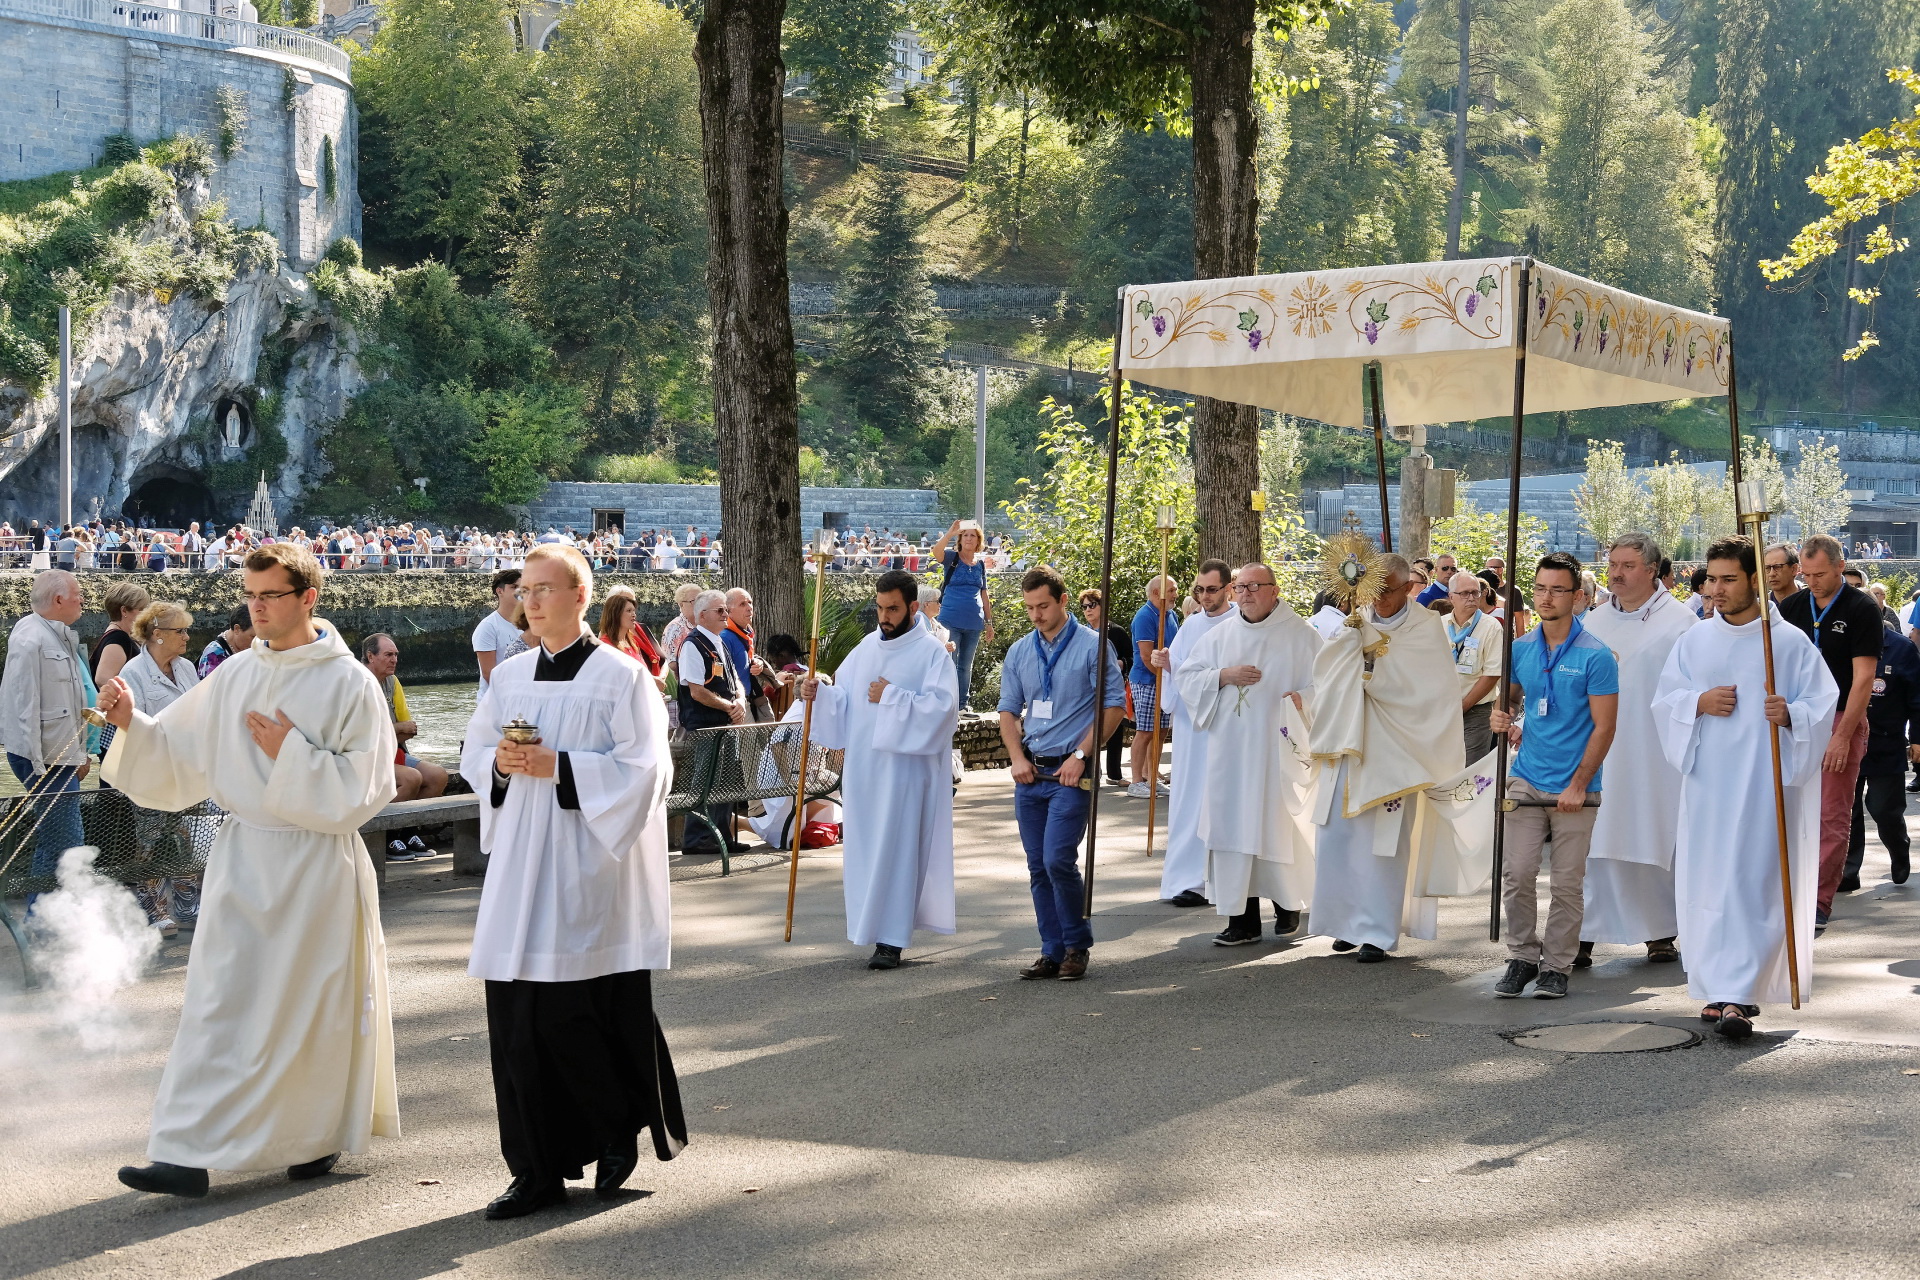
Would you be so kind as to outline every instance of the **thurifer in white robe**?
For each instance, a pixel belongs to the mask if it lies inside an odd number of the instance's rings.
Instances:
[[[1239,614],[1210,629],[1176,671],[1179,695],[1193,722],[1209,739],[1197,833],[1208,853],[1207,884],[1219,915],[1240,915],[1249,897],[1268,897],[1287,910],[1304,910],[1313,895],[1313,836],[1308,812],[1312,775],[1305,720],[1290,695],[1310,691],[1314,663],[1323,641],[1284,601],[1258,623]],[[1220,686],[1221,671],[1240,664],[1259,667],[1262,679],[1250,686]]]
[[[1438,615],[1408,603],[1390,619],[1377,619],[1369,608],[1356,611],[1359,626],[1340,625],[1315,658],[1311,752],[1320,767],[1313,809],[1317,833],[1311,927],[1316,934],[1392,950],[1402,930],[1429,940],[1437,935],[1437,896],[1466,890],[1453,873],[1432,876],[1417,854],[1429,846],[1415,841],[1416,821],[1443,817],[1423,793],[1458,779],[1464,764],[1462,716],[1450,646]],[[1376,653],[1371,675],[1364,673],[1364,654]]]
[[[1582,938],[1591,942],[1629,944],[1674,937],[1678,930],[1673,885],[1673,853],[1677,835],[1680,777],[1661,750],[1653,705],[1658,684],[1674,643],[1700,619],[1658,585],[1652,598],[1630,613],[1608,602],[1582,616],[1585,631],[1609,646],[1618,661],[1620,690],[1616,733],[1605,763],[1610,802],[1601,804],[1595,820],[1585,878]]]
[[[1658,687],[1655,710],[1663,753],[1682,776],[1674,873],[1680,944],[1693,998],[1753,1005],[1786,1001],[1790,994],[1769,734],[1765,714],[1761,618],[1735,627],[1716,614],[1685,633],[1674,645]],[[1820,765],[1831,730],[1839,690],[1818,651],[1798,628],[1776,621],[1772,629],[1777,692],[1788,701],[1792,727],[1779,733],[1795,913],[1794,928],[1802,997],[1811,995],[1813,922],[1818,872],[1821,787]],[[1699,694],[1727,683],[1737,687],[1736,708],[1729,717],[1699,715]]]
[[[372,676],[323,620],[320,640],[276,652],[259,639],[154,718],[138,712],[109,749],[101,777],[143,807],[174,812],[210,798],[230,815],[210,851],[179,1025],[155,1103],[149,1158],[188,1167],[243,1171],[283,1168],[334,1154],[364,1153],[372,1136],[399,1136],[394,1053],[376,875],[357,830],[393,799],[395,742],[388,709]],[[245,715],[284,711],[296,727],[272,760],[252,741]]]
[[[1184,697],[1171,696],[1173,725],[1173,759],[1166,815],[1166,843],[1160,897],[1167,901],[1186,891],[1203,889],[1207,876],[1207,847],[1198,830],[1205,796],[1208,743],[1207,733],[1195,726]],[[1170,684],[1199,641],[1225,620],[1238,614],[1237,606],[1230,605],[1216,616],[1199,610],[1186,619],[1169,647],[1170,670],[1166,677]]]
[[[493,981],[573,982],[616,973],[670,968],[670,913],[665,804],[673,775],[664,702],[645,667],[607,645],[597,645],[572,680],[536,681],[539,649],[510,657],[497,667],[465,735],[461,770],[482,792],[481,843],[489,858],[476,924],[469,975]],[[498,810],[485,801],[501,726],[518,717],[538,727],[543,745],[568,754],[580,808],[563,810],[555,797],[559,779],[514,775]]]
[[[878,631],[868,634],[834,673],[836,684],[819,686],[812,729],[814,739],[846,750],[843,772],[843,878],[849,942],[906,947],[916,929],[951,935],[956,929],[952,831],[952,739],[958,722],[957,677],[945,645],[917,626],[898,639],[885,640]],[[882,677],[889,682],[878,704],[869,701],[869,686]]]

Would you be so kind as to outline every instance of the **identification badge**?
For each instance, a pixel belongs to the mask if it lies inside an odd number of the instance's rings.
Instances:
[[[1035,700],[1029,703],[1029,718],[1035,720],[1051,720],[1053,713],[1052,701],[1048,700]]]
[[[1462,660],[1456,664],[1456,671],[1460,674],[1473,674],[1475,670],[1475,663],[1470,660]]]
[[[1882,678],[1876,678],[1873,684],[1872,693],[1876,696],[1883,695],[1886,691],[1887,686],[1886,681]]]
[[[1536,701],[1535,708],[1535,713],[1540,717],[1545,718],[1548,714],[1549,703],[1546,697],[1544,695]]]

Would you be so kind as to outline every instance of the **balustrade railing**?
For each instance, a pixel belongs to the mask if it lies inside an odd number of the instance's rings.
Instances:
[[[236,48],[255,49],[314,62],[347,79],[352,65],[348,52],[308,32],[162,5],[130,3],[125,0],[0,0],[0,13],[13,12],[112,26],[124,26],[143,33],[178,36],[210,41]]]

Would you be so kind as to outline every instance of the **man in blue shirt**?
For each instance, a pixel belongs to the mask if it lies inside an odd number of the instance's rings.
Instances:
[[[1136,651],[1128,675],[1133,698],[1135,733],[1131,756],[1131,782],[1127,794],[1134,798],[1148,798],[1150,786],[1156,788],[1161,798],[1169,795],[1166,787],[1159,781],[1156,750],[1171,727],[1171,713],[1158,707],[1157,671],[1151,664],[1151,655],[1156,648],[1170,648],[1179,630],[1179,622],[1169,607],[1178,595],[1178,587],[1172,578],[1158,577],[1149,582],[1147,589],[1148,600],[1131,619],[1130,635]],[[1161,737],[1153,738],[1157,718]],[[1163,640],[1159,630],[1165,613]]]
[[[1102,635],[1074,621],[1065,604],[1066,585],[1056,570],[1044,565],[1029,570],[1021,580],[1025,609],[1035,631],[1010,646],[1003,663],[998,707],[1001,736],[1012,763],[1017,821],[1029,866],[1031,887],[1042,946],[1041,959],[1021,971],[1021,978],[1075,980],[1085,977],[1092,940],[1090,924],[1084,916],[1084,884],[1078,863],[1078,847],[1086,829],[1090,798],[1090,760],[1097,746],[1119,726],[1124,700],[1119,662]],[[1096,727],[1095,688],[1098,662],[1106,662],[1103,706]]]
[[[1568,553],[1554,551],[1539,561],[1533,595],[1540,626],[1512,645],[1510,700],[1525,709],[1518,717],[1497,708],[1489,719],[1494,732],[1508,732],[1518,746],[1505,795],[1520,805],[1504,817],[1506,833],[1502,896],[1509,966],[1493,990],[1502,998],[1518,997],[1531,982],[1537,999],[1564,998],[1577,951],[1583,916],[1585,866],[1597,812],[1585,800],[1601,790],[1600,767],[1614,736],[1618,706],[1619,666],[1610,648],[1583,629],[1579,617],[1588,608],[1579,563]],[[1551,836],[1550,909],[1544,935],[1537,928],[1537,883],[1543,846]]]
[[[1429,574],[1429,585],[1415,597],[1416,606],[1429,609],[1435,602],[1448,602],[1453,578],[1458,571],[1457,562],[1454,556],[1442,553],[1431,565],[1422,560],[1415,561],[1416,567],[1424,567]]]

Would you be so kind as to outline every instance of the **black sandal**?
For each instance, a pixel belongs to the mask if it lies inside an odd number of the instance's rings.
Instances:
[[[1752,1017],[1758,1014],[1758,1007],[1729,1003],[1724,1006],[1716,1029],[1720,1035],[1732,1040],[1744,1040],[1753,1034]]]
[[[1725,1005],[1723,1001],[1705,1005],[1699,1015],[1701,1021],[1709,1023],[1716,1023],[1720,1020]]]

